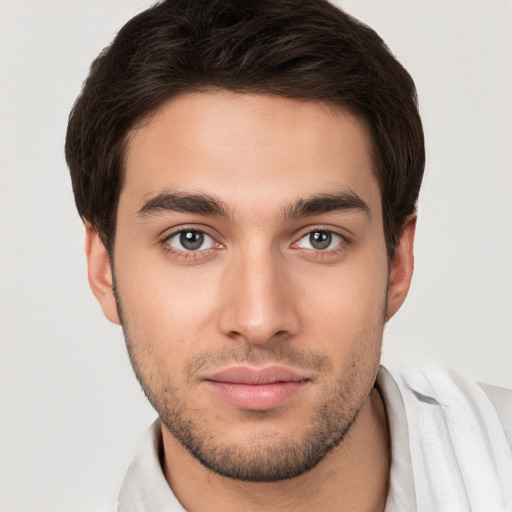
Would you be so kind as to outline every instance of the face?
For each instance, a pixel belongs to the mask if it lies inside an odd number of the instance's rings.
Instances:
[[[364,125],[351,115],[321,104],[260,95],[235,94],[221,91],[185,95],[171,100],[131,133],[126,154],[125,181],[120,197],[113,259],[118,309],[112,293],[111,267],[97,235],[89,229],[88,248],[90,282],[109,320],[122,323],[132,363],[145,392],[165,424],[164,434],[180,441],[202,464],[222,475],[245,480],[266,481],[292,477],[311,468],[339,443],[370,394],[377,373],[385,317],[395,312],[406,294],[400,292],[401,273],[388,264],[384,239],[379,188],[373,174],[370,142]]]

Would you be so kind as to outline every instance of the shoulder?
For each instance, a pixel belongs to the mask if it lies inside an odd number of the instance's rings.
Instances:
[[[401,396],[408,428],[410,453],[419,510],[445,510],[446,502],[458,505],[451,510],[512,510],[512,460],[510,411],[512,407],[512,394],[510,390],[478,383],[457,373],[430,366],[418,368],[403,368],[390,370]]]
[[[435,405],[441,406],[445,416],[449,419],[458,420],[462,417],[481,417],[498,419],[500,427],[505,433],[510,446],[512,435],[512,390],[488,384],[478,382],[454,371],[441,368],[437,366],[429,365],[420,367],[405,367],[391,371],[393,377],[402,394],[406,408],[411,410],[418,409],[420,404]],[[485,423],[496,423],[491,420]]]
[[[482,409],[487,412],[491,409],[497,413],[505,428],[510,431],[512,422],[512,389],[505,388],[485,383],[480,383],[457,372],[432,365],[414,367],[408,366],[397,368],[387,369],[399,388],[404,398],[413,396],[415,402],[441,405],[445,407],[465,405],[469,409],[477,412]]]
[[[512,389],[509,389],[484,383],[477,383],[485,393],[487,397],[492,404],[497,413],[506,435],[509,446],[512,446]]]

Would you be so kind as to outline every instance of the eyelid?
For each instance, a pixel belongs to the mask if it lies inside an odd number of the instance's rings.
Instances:
[[[352,243],[350,237],[345,234],[345,230],[338,227],[327,226],[325,225],[308,226],[300,230],[294,241],[289,247],[293,250],[298,252],[309,259],[314,258],[312,259],[326,262],[335,261],[344,253],[348,250]],[[342,239],[335,247],[326,249],[318,249],[299,246],[299,242],[305,237],[319,231],[327,232],[340,237]]]
[[[220,237],[218,233],[210,227],[200,224],[182,224],[165,229],[158,237],[160,242],[164,242],[171,237],[183,232],[189,231],[193,231],[202,233],[210,237],[218,243]]]
[[[295,244],[304,237],[311,234],[315,232],[325,232],[333,234],[339,236],[346,242],[350,242],[351,238],[349,233],[345,230],[339,227],[335,227],[328,225],[311,225],[304,228],[300,229],[294,238],[295,241],[291,244],[293,245]]]
[[[176,258],[186,260],[200,260],[213,255],[213,252],[223,248],[223,244],[218,241],[219,236],[213,233],[211,229],[203,225],[191,224],[193,225],[183,225],[175,226],[165,231],[159,238],[158,244],[161,246],[164,251]],[[206,236],[212,239],[213,243],[212,246],[204,249],[190,250],[176,248],[169,243],[169,239],[187,231],[192,231],[204,234]]]

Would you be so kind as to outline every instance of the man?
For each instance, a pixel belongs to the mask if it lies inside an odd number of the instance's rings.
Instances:
[[[415,209],[424,169],[423,136],[412,79],[373,31],[324,1],[175,1],[164,2],[131,19],[96,61],[69,118],[66,151],[78,210],[85,223],[90,284],[108,319],[122,325],[132,364],[142,387],[159,416],[126,477],[119,498],[119,510],[510,510],[512,461],[504,423],[507,394],[440,371],[391,374],[379,365],[383,328],[404,302],[412,276]]]

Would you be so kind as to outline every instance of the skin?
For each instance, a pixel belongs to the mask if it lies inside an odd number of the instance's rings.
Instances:
[[[279,97],[214,91],[184,95],[169,101],[130,133],[125,166],[125,180],[119,202],[114,255],[116,301],[111,261],[95,230],[88,225],[86,247],[91,287],[109,320],[123,325],[131,360],[148,397],[163,419],[164,473],[176,496],[187,510],[383,510],[387,494],[390,458],[387,425],[382,399],[373,387],[378,368],[384,325],[405,300],[413,270],[414,217],[408,218],[392,261],[387,260],[382,220],[380,191],[372,170],[371,144],[364,124],[347,112],[315,102],[303,102]],[[218,370],[236,365],[259,369],[277,365],[294,370],[308,380],[293,396],[274,407],[256,411],[234,405],[210,389],[205,378]],[[322,440],[323,449],[308,471],[271,482],[248,481],[222,476],[220,468],[242,467],[250,471],[262,460],[275,467],[287,453],[286,468],[299,459],[307,436]],[[204,194],[221,204],[222,211],[194,212],[176,211],[176,196]],[[178,235],[188,229],[208,234],[199,250],[185,250]],[[200,444],[211,471],[185,448],[187,436]],[[332,233],[332,241],[326,249],[310,245],[310,232]],[[326,207],[322,198],[334,196],[345,200],[334,209]],[[320,209],[298,207],[313,196],[320,198]],[[355,206],[347,198],[362,201]]]

